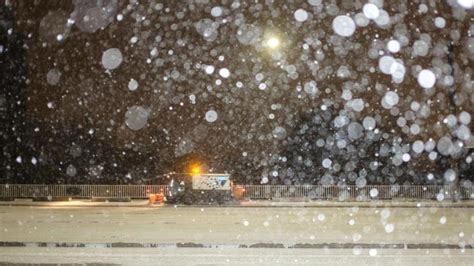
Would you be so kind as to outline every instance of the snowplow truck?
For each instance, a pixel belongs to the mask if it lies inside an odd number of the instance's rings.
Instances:
[[[166,201],[171,204],[202,205],[212,205],[223,204],[227,202],[233,201],[232,192],[232,186],[229,174],[179,174],[177,175],[173,175],[169,184],[169,188],[166,197]]]

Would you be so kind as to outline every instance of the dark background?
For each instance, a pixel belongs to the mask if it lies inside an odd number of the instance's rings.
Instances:
[[[232,1],[120,1],[102,1],[116,7],[116,14],[123,14],[122,22],[115,19],[101,29],[89,33],[76,25],[66,26],[67,20],[77,7],[91,1],[17,0],[0,3],[0,43],[5,49],[0,55],[0,85],[5,103],[2,108],[1,183],[143,183],[146,179],[172,171],[187,171],[188,165],[196,162],[215,172],[230,172],[238,183],[259,183],[266,176],[271,184],[317,184],[323,175],[329,175],[334,183],[354,183],[354,174],[377,184],[442,182],[445,169],[454,169],[461,179],[472,179],[472,165],[465,161],[471,154],[468,150],[431,161],[425,151],[398,167],[391,163],[391,156],[381,157],[376,155],[383,144],[398,148],[419,139],[424,141],[454,135],[453,130],[440,122],[449,114],[458,115],[462,110],[473,114],[474,86],[471,79],[474,54],[469,44],[473,28],[472,13],[455,6],[454,1],[433,1],[426,13],[419,11],[421,1],[385,1],[384,8],[390,15],[392,23],[386,27],[378,27],[372,22],[366,27],[358,27],[351,38],[342,38],[334,34],[331,25],[334,15],[359,13],[365,1],[329,1],[322,6],[312,7],[305,1],[241,1],[240,8],[231,8]],[[298,76],[291,76],[272,59],[272,52],[259,45],[243,45],[235,38],[238,27],[233,21],[243,17],[244,21],[281,37],[281,63],[296,66]],[[396,57],[402,59],[407,70],[404,82],[397,84],[377,69],[378,60],[367,57],[370,48],[384,49],[386,41],[402,33],[408,38],[409,42]],[[430,116],[411,121],[422,126],[422,133],[414,136],[395,125],[398,117],[380,106],[380,101],[387,89],[396,90],[400,97],[399,110],[402,115],[409,110],[411,101],[432,102]],[[375,116],[380,133],[352,141],[342,150],[330,144],[342,133],[330,123],[342,112],[358,123],[367,115]],[[425,68],[437,67],[442,70],[442,77],[453,75],[454,86],[445,86],[437,82],[435,91],[427,95],[417,83],[414,66]],[[132,105],[147,106],[152,110],[146,127],[136,132],[125,126],[125,112]],[[196,31],[195,22],[207,17],[220,23],[217,40],[207,41]],[[119,68],[107,73],[101,63],[102,52],[110,48],[119,48],[125,58]],[[362,98],[367,105],[361,113],[348,111],[341,96],[342,88],[350,88],[354,98]],[[430,53],[423,57],[413,55],[411,46],[423,33],[431,37]],[[316,80],[320,93],[312,98],[297,88],[312,80]],[[300,7],[312,14],[306,23],[296,23],[293,14]],[[58,85],[47,83],[47,73],[55,68],[61,73]],[[325,169],[320,164],[325,157],[341,165],[341,170]],[[264,75],[268,88],[261,92],[255,79],[257,72]],[[203,116],[212,108],[219,116],[215,123],[208,123]],[[342,64],[351,70],[350,77],[340,78],[335,73]],[[209,12],[216,5],[224,7],[224,15],[214,19]],[[216,67],[214,74],[208,75],[195,64],[210,64]],[[276,138],[272,132],[278,125],[286,129],[286,138]],[[445,29],[435,28],[433,20],[438,16],[446,18]],[[222,66],[232,71],[229,79],[221,79],[217,72]],[[129,91],[127,86],[131,77],[139,82],[138,91]],[[305,51],[301,47],[308,39],[320,41]],[[376,160],[382,165],[376,169],[370,169],[369,164]],[[427,181],[426,173],[435,173],[436,180]],[[57,42],[55,33],[64,33],[65,39]],[[158,48],[158,57],[149,56],[153,48]],[[317,139],[325,140],[325,147],[316,146]],[[51,24],[45,19],[48,15],[58,19]],[[189,101],[190,94],[196,95],[196,105]],[[316,62],[320,69],[311,69],[309,62]],[[216,86],[215,81],[220,78],[223,85]],[[237,88],[236,82],[243,82],[243,88]],[[139,38],[135,44],[130,41],[134,36]],[[324,54],[324,58],[317,57],[318,52]],[[321,110],[322,105],[329,107],[326,111]],[[184,149],[190,142],[192,148]]]

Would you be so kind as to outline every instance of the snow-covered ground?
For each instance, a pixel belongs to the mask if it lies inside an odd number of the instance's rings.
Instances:
[[[136,255],[145,263],[160,258],[163,263],[176,260],[183,264],[215,263],[219,265],[228,259],[235,264],[238,258],[255,263],[261,260],[267,263],[307,262],[349,262],[352,257],[356,263],[363,263],[370,255],[380,258],[369,260],[368,264],[378,264],[381,259],[393,263],[398,262],[404,264],[416,263],[421,260],[446,265],[455,263],[467,265],[474,257],[472,246],[474,242],[474,209],[469,207],[445,208],[429,207],[425,208],[409,207],[319,207],[297,208],[281,207],[277,208],[191,207],[177,207],[167,206],[150,208],[136,207],[121,208],[99,207],[62,207],[0,206],[0,242],[15,242],[84,243],[97,244],[98,248],[34,248],[30,247],[0,248],[1,260],[16,261],[59,261],[120,262],[138,262],[131,259]],[[162,248],[129,248],[120,253],[117,248],[100,248],[101,244],[120,243],[162,244]],[[282,244],[283,248],[270,249],[252,248],[238,248],[239,245],[251,245],[259,243]],[[221,248],[176,248],[176,243],[187,243],[212,244]],[[388,249],[377,246],[381,244],[407,244],[407,248]],[[328,244],[328,248],[316,245],[308,245],[309,249],[287,247],[304,244]],[[334,243],[346,245],[345,249],[334,249]]]
[[[31,263],[114,263],[124,265],[225,265],[233,266],[254,265],[360,265],[421,265],[468,265],[472,262],[474,255],[472,250],[463,251],[457,250],[427,249],[417,250],[396,250],[390,249],[378,250],[375,256],[370,256],[370,250],[356,250],[357,254],[351,249],[256,249],[198,249],[192,248],[170,249],[146,249],[136,248],[132,249],[116,248],[112,249],[58,248],[53,249],[43,248],[0,248],[0,261]]]
[[[116,242],[161,243],[191,242],[202,243],[235,243],[239,244],[272,243],[294,244],[301,243],[418,243],[473,244],[474,224],[474,208],[363,208],[359,207],[319,208],[220,208],[213,207],[203,208],[188,207],[134,208],[113,208],[101,207],[87,208],[7,207],[1,206],[0,211],[0,241],[52,242],[77,242],[100,243]]]

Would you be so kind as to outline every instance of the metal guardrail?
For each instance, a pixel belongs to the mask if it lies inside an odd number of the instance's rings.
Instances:
[[[233,195],[238,199],[260,199],[267,200],[288,199],[321,200],[356,201],[365,201],[373,199],[389,200],[390,199],[408,199],[445,200],[461,200],[474,199],[474,187],[467,188],[454,186],[392,185],[370,185],[360,188],[354,185],[340,186],[306,185],[233,185]],[[164,185],[43,185],[21,184],[0,184],[0,198],[18,198],[61,197],[84,198],[102,197],[119,198],[123,197],[132,198],[147,198],[149,193],[163,193],[166,195],[168,191],[168,186]]]
[[[474,190],[472,187],[468,188],[454,186],[412,185],[370,185],[360,188],[354,185],[338,186],[308,185],[239,185],[234,187],[234,194],[238,193],[242,198],[255,199],[267,199],[265,200],[280,199],[333,200],[344,201],[365,201],[373,199],[389,200],[390,199],[419,199],[436,200],[440,201],[445,200],[461,200],[474,199]]]
[[[15,198],[61,197],[84,198],[100,197],[129,198],[147,198],[149,193],[159,193],[161,192],[166,194],[168,190],[168,186],[164,185],[43,185],[21,184],[0,184],[0,197]]]

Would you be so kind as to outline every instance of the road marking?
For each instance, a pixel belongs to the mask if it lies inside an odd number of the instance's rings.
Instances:
[[[0,243],[0,247],[36,247],[59,248],[161,248],[204,248],[208,249],[219,248],[228,248],[251,249],[265,248],[278,249],[351,249],[355,248],[366,249],[459,249],[463,250],[468,249],[474,249],[474,245],[469,244],[462,246],[454,244],[426,243],[393,243],[387,244],[365,243],[326,243],[310,244],[304,243],[291,245],[287,245],[280,243],[271,243],[237,244],[227,243],[220,244],[210,243],[195,243],[191,242],[183,243],[146,243],[124,242],[98,243],[57,242],[24,242],[4,241]]]

